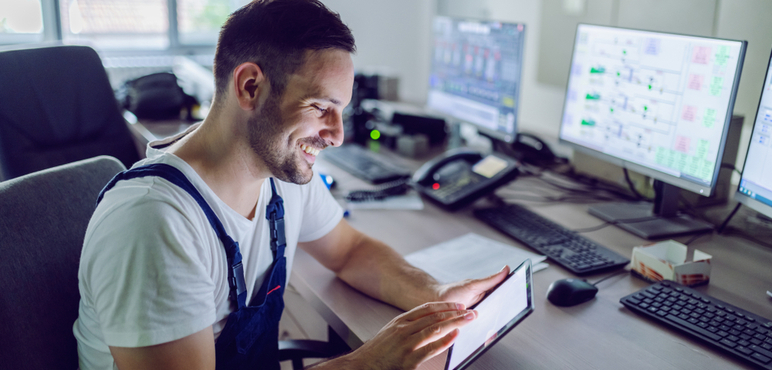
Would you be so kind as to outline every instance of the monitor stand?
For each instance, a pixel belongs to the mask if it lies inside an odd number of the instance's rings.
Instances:
[[[588,212],[592,215],[611,223],[631,233],[647,240],[667,238],[710,231],[714,230],[714,225],[678,212],[678,204],[679,188],[660,181],[656,179],[654,183],[655,195],[654,205],[648,202],[632,203],[628,202],[606,203],[590,207]]]

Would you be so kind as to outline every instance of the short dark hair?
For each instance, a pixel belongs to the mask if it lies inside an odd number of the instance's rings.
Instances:
[[[233,71],[239,65],[246,62],[256,63],[269,79],[272,89],[281,97],[287,84],[288,76],[298,70],[305,62],[306,52],[310,50],[338,49],[353,53],[356,49],[354,39],[350,29],[342,22],[338,13],[334,13],[318,0],[255,0],[231,14],[221,29],[214,58],[214,68],[216,91],[218,95],[224,95]]]

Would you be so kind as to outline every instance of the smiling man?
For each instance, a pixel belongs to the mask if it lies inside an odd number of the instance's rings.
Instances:
[[[220,34],[215,59],[216,95],[208,118],[180,135],[147,145],[147,158],[106,185],[86,233],[79,271],[81,302],[75,328],[81,369],[277,369],[278,324],[284,304],[282,297],[297,246],[302,248],[357,290],[410,312],[400,315],[361,348],[316,366],[333,369],[376,369],[413,368],[447,348],[459,333],[457,329],[477,316],[466,309],[507,275],[507,268],[486,279],[443,285],[409,264],[391,248],[353,229],[342,218],[342,211],[312,169],[316,156],[327,147],[343,143],[342,111],[351,98],[354,72],[351,54],[356,49],[350,30],[320,2],[311,0],[254,1],[230,16]]]

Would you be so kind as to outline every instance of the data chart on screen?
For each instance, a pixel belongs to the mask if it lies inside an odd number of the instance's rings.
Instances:
[[[610,156],[696,183],[710,185],[713,180],[731,113],[744,50],[743,42],[736,41],[587,25],[579,25],[577,31],[560,132],[562,139]]]
[[[768,207],[772,207],[772,61],[768,67],[751,139],[746,158],[738,191],[748,197],[764,204]]]
[[[427,106],[431,109],[475,125],[490,134],[505,141],[512,141],[516,132],[516,127],[523,52],[525,26],[522,24],[458,19],[438,16],[434,20],[433,28],[434,40],[427,101]]]

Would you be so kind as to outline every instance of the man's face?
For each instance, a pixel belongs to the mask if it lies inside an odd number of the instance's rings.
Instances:
[[[318,153],[327,146],[339,146],[343,141],[342,111],[351,98],[354,76],[353,64],[349,52],[334,50],[310,51],[306,54],[306,63],[294,74],[290,75],[283,96],[271,94],[261,108],[248,120],[248,131],[250,145],[259,158],[263,161],[274,176],[282,181],[300,184],[308,183],[313,177],[312,166]]]

